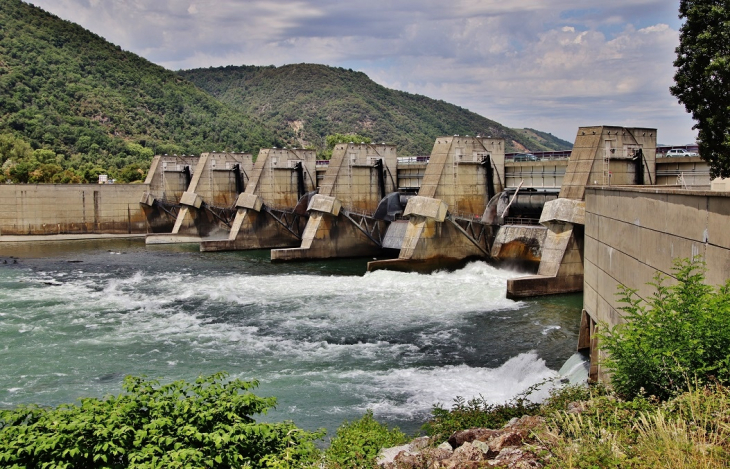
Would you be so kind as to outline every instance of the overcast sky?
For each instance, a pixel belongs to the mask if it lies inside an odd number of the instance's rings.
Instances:
[[[378,0],[362,1],[336,0],[30,0],[35,5],[82,26],[135,53],[171,70],[228,65],[280,65],[292,63],[318,63],[360,70],[385,87],[421,94],[462,106],[511,127],[532,127],[573,142],[579,126],[607,124],[658,128],[659,144],[683,144],[695,141],[692,121],[668,90],[673,82],[675,49],[678,43],[678,0]]]

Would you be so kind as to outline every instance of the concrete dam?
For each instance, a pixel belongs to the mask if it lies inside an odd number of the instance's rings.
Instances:
[[[572,153],[553,153],[527,159],[506,155],[503,138],[451,136],[437,138],[430,156],[398,157],[394,145],[354,143],[336,145],[331,160],[318,161],[313,149],[261,149],[256,159],[245,153],[207,153],[197,156],[155,156],[143,185],[37,185],[0,187],[6,209],[0,221],[0,240],[7,235],[96,233],[145,234],[147,244],[176,243],[199,243],[201,251],[271,249],[271,261],[281,262],[348,257],[374,257],[367,270],[425,271],[456,266],[472,258],[519,265],[537,274],[508,281],[508,296],[512,298],[583,290],[585,192],[588,187],[669,184],[674,171],[686,169],[689,180],[699,162],[663,161],[667,169],[658,168],[655,130],[604,126],[579,128]]]
[[[147,244],[198,243],[201,251],[271,249],[271,261],[284,262],[353,257],[372,257],[367,270],[427,271],[481,259],[497,264],[517,264],[535,274],[507,280],[507,297],[516,298],[584,291],[584,311],[578,348],[593,355],[591,378],[601,378],[594,332],[600,321],[615,325],[623,319],[611,293],[619,283],[638,289],[656,272],[670,273],[667,258],[704,254],[710,261],[710,279],[727,278],[730,243],[719,231],[727,215],[725,185],[711,192],[708,165],[698,157],[662,158],[656,147],[656,129],[598,126],[579,128],[572,151],[527,158],[505,154],[505,142],[499,138],[451,136],[437,138],[430,156],[398,157],[394,145],[354,143],[336,145],[331,160],[317,161],[314,150],[265,148],[255,157],[242,153],[207,153],[197,156],[155,156],[145,183],[125,185],[0,185],[0,242],[75,236],[144,236]],[[704,231],[686,230],[691,226],[705,227]]]

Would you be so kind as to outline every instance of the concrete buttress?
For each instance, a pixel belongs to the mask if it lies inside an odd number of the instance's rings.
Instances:
[[[203,153],[194,169],[188,186],[179,199],[179,208],[174,225],[170,234],[149,234],[146,239],[146,244],[155,244],[199,242],[207,238],[225,238],[235,212],[235,203],[240,192],[244,190],[247,176],[254,167],[251,154],[235,153]]]
[[[379,144],[337,144],[316,195],[310,200],[307,209],[309,216],[299,247],[284,249],[273,249],[270,257],[274,261],[370,256],[378,255],[382,248],[382,240],[387,223],[373,218],[376,208],[385,195],[397,191],[396,177],[397,155],[394,145]]]
[[[397,259],[369,262],[368,270],[386,269],[401,270],[426,270],[456,264],[470,258],[489,258],[489,246],[494,236],[493,227],[480,222],[490,197],[504,189],[504,141],[500,139],[455,136],[438,138],[435,143],[417,196],[409,200],[403,215],[408,222]]]
[[[240,194],[235,203],[236,209],[235,218],[225,239],[203,241],[200,246],[201,251],[211,251],[265,249],[300,246],[301,237],[307,218],[306,208],[309,196],[316,190],[316,154],[314,150],[296,149],[273,149],[261,149],[254,166],[245,193]]]

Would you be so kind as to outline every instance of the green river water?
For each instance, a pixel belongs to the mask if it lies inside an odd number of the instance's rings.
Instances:
[[[48,405],[72,402],[80,397],[120,393],[124,375],[146,375],[167,382],[225,370],[234,377],[261,380],[256,394],[279,397],[277,410],[264,417],[269,420],[290,419],[306,429],[327,428],[330,435],[345,420],[354,420],[371,408],[377,417],[410,433],[417,431],[435,403],[451,404],[456,395],[468,398],[480,395],[492,402],[504,402],[537,382],[551,378],[576,348],[582,295],[564,295],[517,302],[505,299],[506,279],[520,275],[478,261],[456,271],[428,274],[386,272],[365,273],[366,260],[340,260],[287,264],[270,264],[268,251],[200,253],[195,245],[147,246],[139,240],[2,244],[0,248],[0,408],[31,402]]]

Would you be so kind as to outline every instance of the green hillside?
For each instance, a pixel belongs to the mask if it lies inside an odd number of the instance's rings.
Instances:
[[[556,139],[537,138],[509,128],[458,106],[419,95],[388,89],[372,81],[364,73],[321,65],[299,64],[277,67],[236,66],[178,71],[179,75],[191,81],[220,100],[250,115],[256,116],[276,130],[280,135],[297,140],[299,145],[323,148],[325,137],[330,134],[356,133],[372,139],[396,144],[400,155],[430,154],[435,138],[444,135],[486,135],[506,138],[508,150],[522,150],[526,148],[532,151],[559,149],[569,149],[572,144]]]
[[[24,147],[20,153],[27,154],[29,143],[33,150],[46,149],[51,152],[36,152],[35,163],[46,163],[87,172],[95,165],[114,170],[132,164],[148,164],[154,153],[193,153],[212,150],[236,150],[257,151],[259,147],[279,144],[273,132],[253,119],[223,104],[175,74],[140,57],[125,51],[77,25],[61,19],[19,0],[0,0],[0,138],[0,148],[14,145]],[[7,174],[9,153],[0,152]]]
[[[572,148],[572,143],[561,139],[549,133],[529,128],[525,128],[521,129],[512,129],[530,142],[525,146],[531,151],[538,151],[533,147],[544,146],[557,150],[566,150]]]

